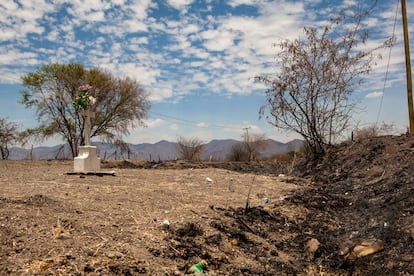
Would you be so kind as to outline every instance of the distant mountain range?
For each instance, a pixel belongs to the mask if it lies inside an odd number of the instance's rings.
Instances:
[[[110,160],[122,160],[126,159],[135,160],[160,161],[177,159],[179,155],[177,148],[177,143],[163,140],[153,144],[148,143],[136,144],[128,144],[130,151],[122,153],[116,145],[107,143],[100,142],[92,143],[97,147],[97,151],[100,158]],[[227,139],[223,140],[213,140],[204,145],[201,157],[204,160],[211,158],[214,160],[226,160],[231,150],[232,146],[240,142],[232,139]],[[63,159],[71,159],[70,147],[67,145],[62,144],[51,147],[37,147],[32,149],[32,160]],[[266,139],[266,146],[260,153],[260,158],[266,158],[276,154],[280,154],[299,149],[302,145],[304,141],[296,139],[286,143],[279,142],[271,139]],[[9,160],[19,160],[30,159],[30,149],[26,149],[13,146],[10,150]]]

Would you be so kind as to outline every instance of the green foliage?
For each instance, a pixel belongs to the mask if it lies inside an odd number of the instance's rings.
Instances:
[[[87,91],[80,91],[75,97],[72,102],[72,103],[76,110],[82,109],[86,110],[88,108],[89,102],[89,96]]]
[[[25,132],[27,136],[34,135],[40,139],[44,139],[53,136],[58,135],[70,145],[73,156],[77,155],[79,146],[84,144],[83,132],[85,124],[80,110],[91,108],[95,115],[92,121],[91,137],[100,137],[107,141],[114,141],[129,133],[129,129],[138,125],[142,125],[150,106],[148,99],[148,94],[138,82],[129,78],[118,78],[99,68],[86,69],[82,64],[61,64],[53,63],[39,67],[35,72],[29,73],[22,77],[22,84],[26,89],[21,92],[21,103],[27,107],[35,109],[39,126]],[[94,103],[90,104],[93,99]]]
[[[80,110],[81,109],[86,110],[90,107],[95,103],[95,97],[94,99],[91,95],[90,96],[88,91],[92,89],[93,87],[89,85],[83,85],[78,88],[79,90],[78,94],[75,97],[72,101],[72,104],[76,110]]]

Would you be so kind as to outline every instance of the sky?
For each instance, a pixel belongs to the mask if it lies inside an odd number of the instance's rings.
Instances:
[[[216,139],[239,139],[246,129],[251,133],[262,134],[284,143],[300,136],[276,129],[264,119],[259,119],[259,107],[265,103],[265,86],[253,81],[254,76],[277,73],[275,57],[280,48],[273,46],[285,39],[293,40],[304,36],[303,27],[307,26],[320,28],[340,10],[348,10],[357,0],[202,0],[169,0],[161,1],[137,0],[1,0],[0,5],[0,117],[16,122],[21,130],[37,125],[35,112],[18,103],[21,98],[21,76],[34,71],[42,65],[52,63],[83,63],[87,68],[100,67],[119,77],[130,77],[140,82],[150,94],[151,108],[145,121],[146,127],[132,128],[130,134],[124,137],[125,141],[133,144],[154,143],[161,140],[176,141],[179,137],[196,138],[206,142]],[[382,50],[382,59],[378,60],[366,82],[354,95],[359,102],[353,121],[353,129],[380,123],[394,124],[397,130],[404,133],[408,125],[405,64],[400,0],[380,0],[366,23],[370,31],[367,47],[375,47],[394,33],[397,40],[391,50]],[[414,47],[414,1],[408,0],[407,5],[411,51]],[[60,144],[61,140],[56,138],[41,142],[48,145]]]

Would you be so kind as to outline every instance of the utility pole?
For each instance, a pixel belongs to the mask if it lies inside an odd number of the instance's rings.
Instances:
[[[406,2],[405,0],[401,0],[402,14],[403,27],[404,35],[404,42],[405,54],[406,68],[407,90],[408,107],[409,117],[409,131],[410,133],[414,133],[414,109],[413,105],[412,84],[411,66],[410,53],[409,42],[408,27],[406,9]]]
[[[251,128],[249,125],[248,127],[244,127],[243,130],[247,131],[246,132],[244,139],[244,144],[247,150],[248,156],[248,161],[250,162],[252,158],[252,157],[251,140],[249,136],[249,129]]]
[[[248,127],[244,127],[243,130],[247,131],[246,132],[247,137],[249,135],[248,130],[252,127],[249,126]]]

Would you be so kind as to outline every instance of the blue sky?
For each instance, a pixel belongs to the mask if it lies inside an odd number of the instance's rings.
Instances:
[[[303,26],[322,27],[329,18],[339,10],[348,8],[358,1],[348,0],[325,1],[321,0],[219,0],[171,0],[161,1],[139,0],[2,0],[0,6],[0,115],[18,123],[21,129],[36,125],[34,110],[27,110],[19,103],[21,86],[20,77],[42,65],[54,62],[64,63],[79,62],[88,67],[101,67],[118,76],[128,76],[137,80],[149,91],[152,106],[146,121],[147,128],[134,128],[125,140],[131,143],[156,142],[163,139],[175,142],[179,136],[196,137],[206,142],[214,139],[239,138],[246,126],[253,133],[264,133],[270,138],[285,142],[299,136],[276,130],[264,120],[259,120],[258,110],[265,100],[264,95],[265,87],[252,81],[253,76],[275,72],[274,57],[278,49],[272,46],[282,39],[293,39],[303,36],[302,30]],[[382,51],[383,59],[379,60],[367,82],[355,95],[361,102],[355,117],[355,125],[364,126],[378,121],[395,124],[399,130],[404,131],[408,123],[403,39],[400,7],[398,8],[395,34],[398,41],[391,51],[388,79],[384,90],[384,83],[389,51]],[[380,0],[367,23],[372,33],[367,45],[373,47],[392,35],[397,6],[401,0]],[[414,1],[407,0],[411,48],[414,49]],[[57,139],[44,142],[50,146],[61,142]]]

